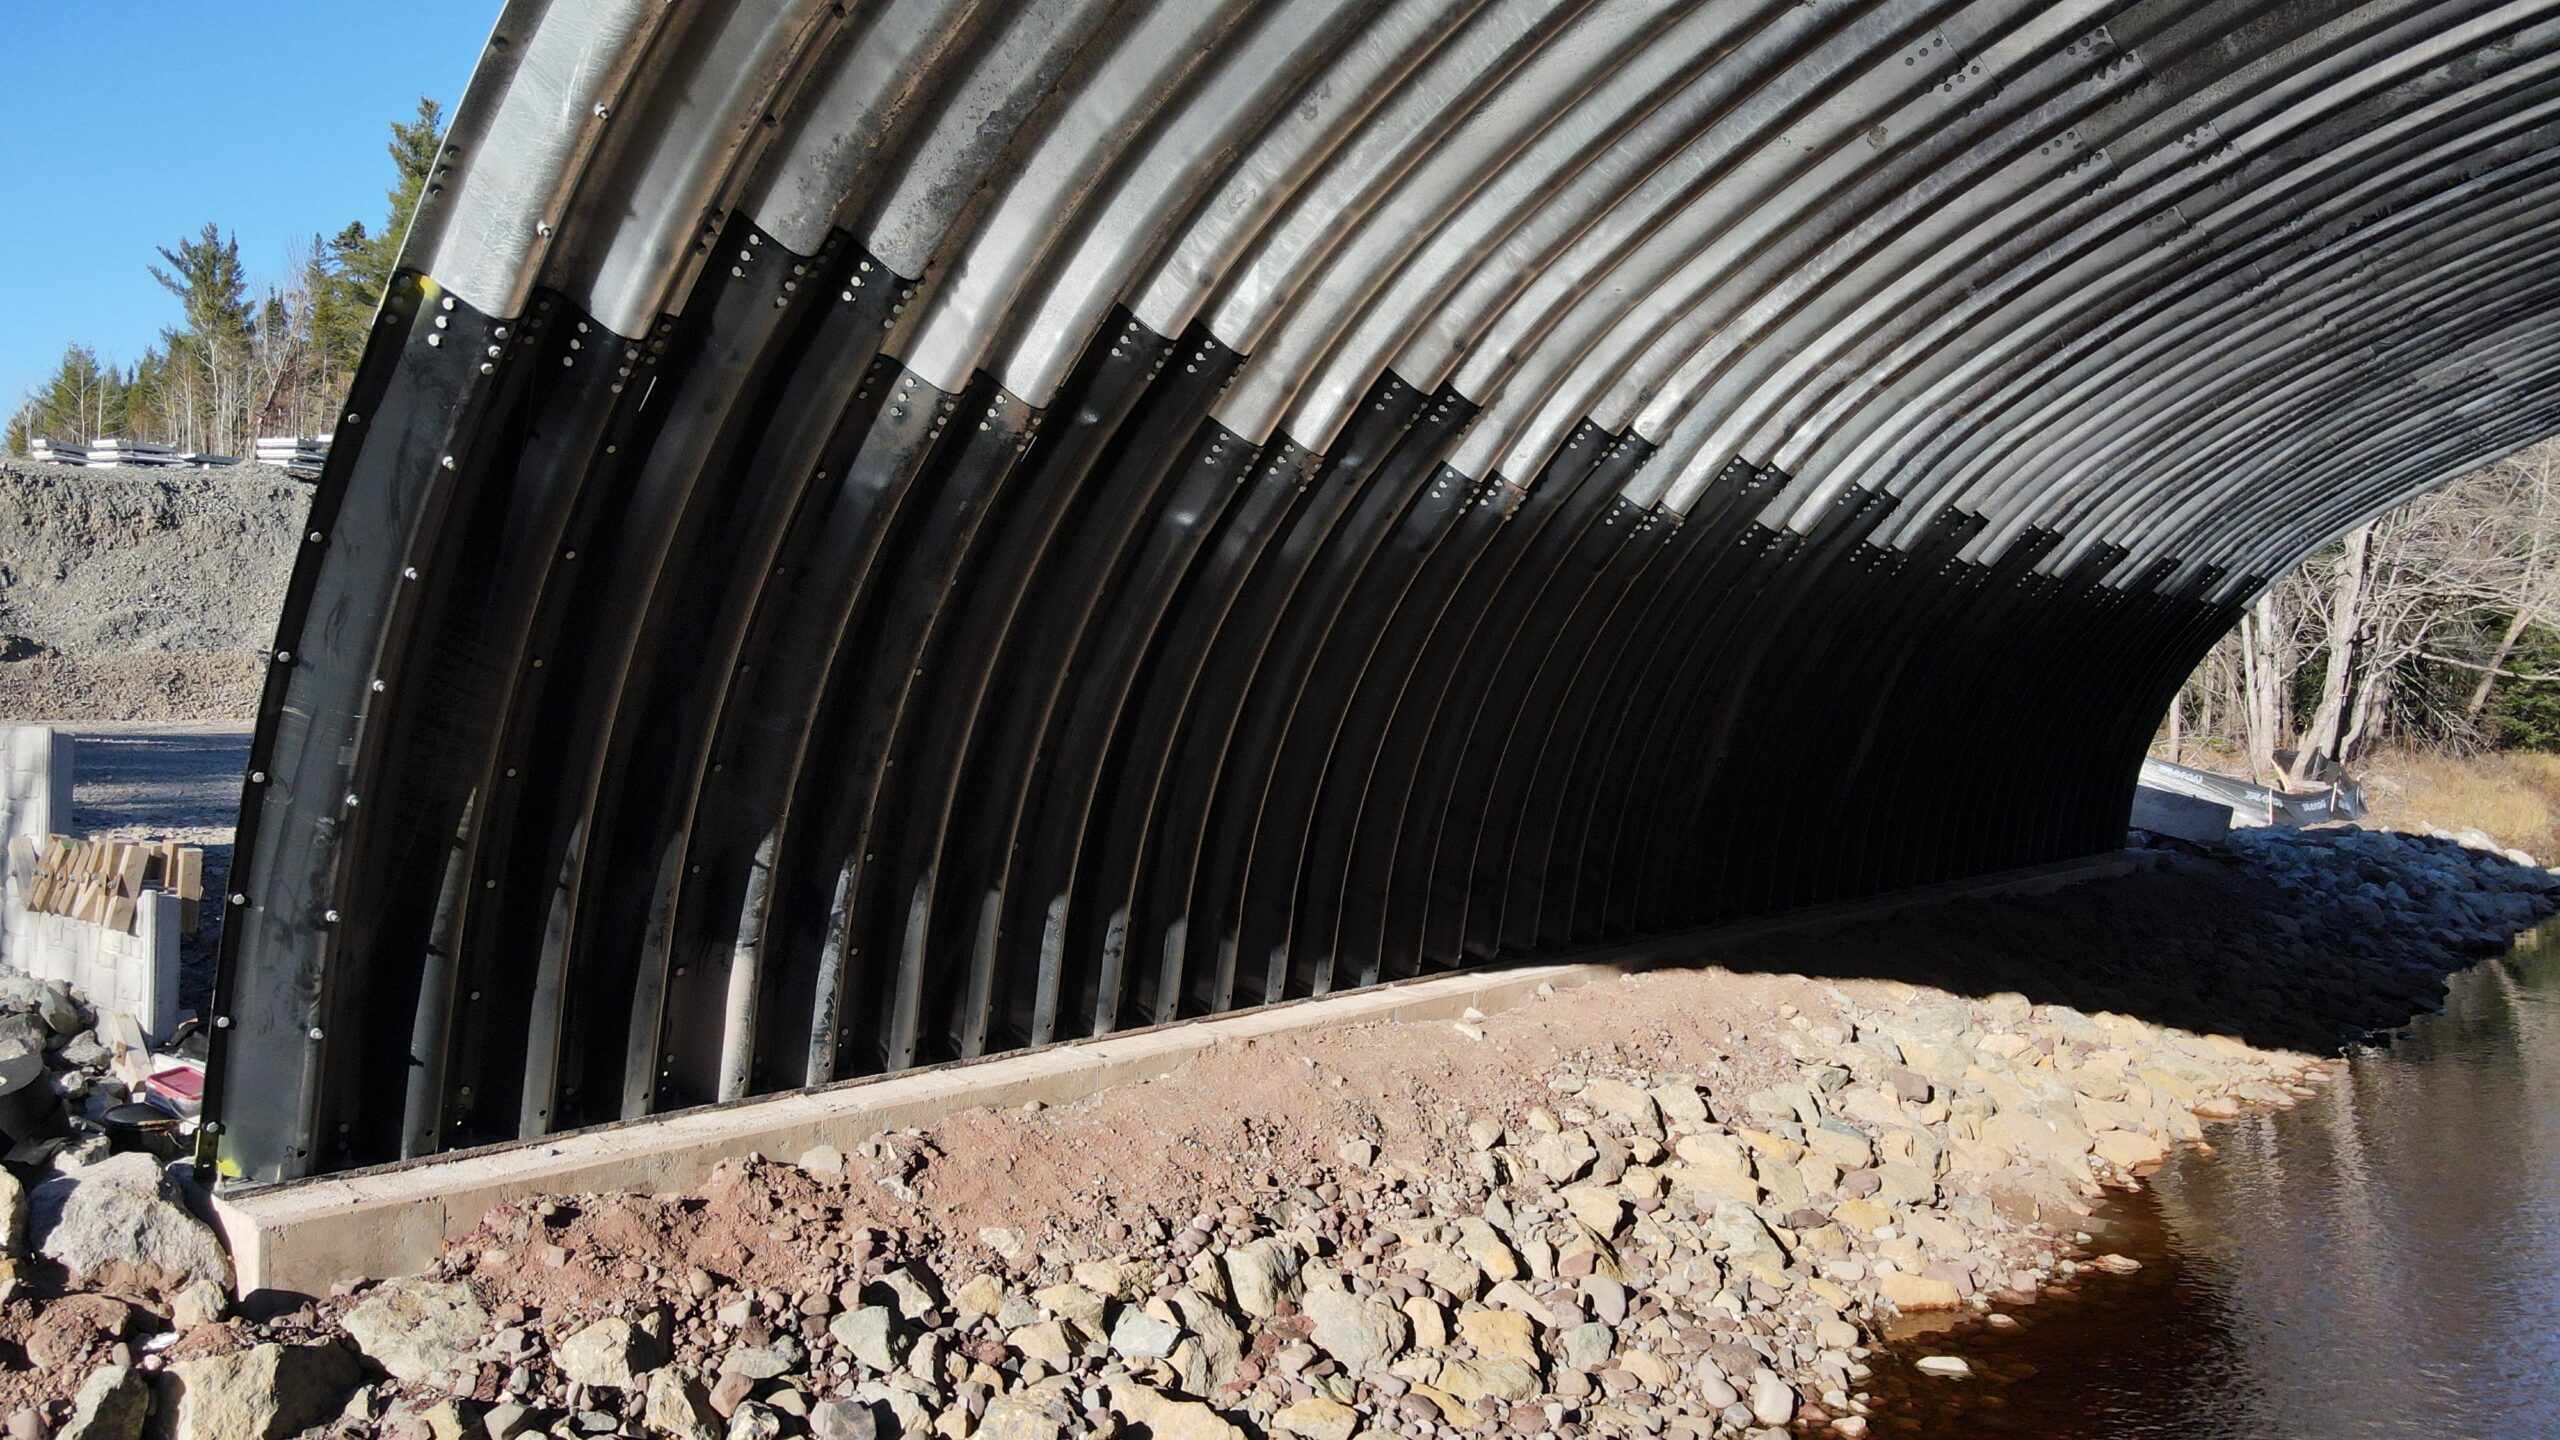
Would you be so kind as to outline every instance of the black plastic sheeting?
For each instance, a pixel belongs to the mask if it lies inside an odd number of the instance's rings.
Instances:
[[[979,365],[956,391],[928,384],[902,350],[934,277],[898,274],[844,224],[804,254],[733,209],[717,216],[652,323],[618,334],[541,263],[514,314],[484,314],[427,270],[433,245],[415,236],[337,436],[282,622],[251,761],[216,1009],[208,1150],[227,1179],[283,1180],[2051,861],[2119,845],[2140,755],[2168,696],[2268,573],[2370,509],[2554,428],[2547,381],[2455,418],[2446,365],[2489,354],[2504,375],[2548,368],[2544,130],[2509,130],[2464,168],[2407,176],[2315,235],[2272,210],[2224,237],[2161,243],[2246,258],[2239,284],[2433,194],[2455,195],[2423,265],[2342,270],[2340,297],[2402,285],[2387,335],[2348,322],[2252,373],[2243,341],[2169,413],[2138,398],[2205,352],[2172,346],[2087,394],[2057,371],[1996,406],[1984,391],[1911,394],[1957,434],[1914,472],[1859,471],[1800,429],[1722,456],[1586,418],[1531,473],[1470,475],[1455,460],[1496,397],[1403,378],[1387,355],[1321,446],[1228,429],[1231,388],[1252,362],[1203,319],[1161,335],[1114,303],[1036,407]],[[1919,480],[2018,439],[2067,399],[2084,453],[2050,452],[2011,483],[1947,490]],[[2114,296],[2029,358],[2106,357],[2148,303]],[[2114,528],[2054,498],[2192,472]],[[2418,87],[2348,106],[2329,138],[2383,135],[2442,91]],[[2536,57],[2509,25],[2453,58],[2475,82]],[[1992,329],[1956,329],[1932,356],[2006,381]],[[595,181],[556,214],[565,232],[642,194]],[[2458,124],[2551,103],[2516,89]],[[557,15],[519,3],[498,37]],[[2201,415],[2230,395],[2246,401],[2220,430]]]

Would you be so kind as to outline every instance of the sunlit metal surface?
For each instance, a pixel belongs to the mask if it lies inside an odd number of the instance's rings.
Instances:
[[[224,1174],[277,1180],[2066,856],[2115,843],[2144,739],[2172,687],[2258,584],[2355,520],[2553,429],[2560,22],[2544,4],[1685,3],[1681,0],[1099,0],[662,3],[514,0],[461,107],[333,451],[265,690],[225,936],[211,1109]]]

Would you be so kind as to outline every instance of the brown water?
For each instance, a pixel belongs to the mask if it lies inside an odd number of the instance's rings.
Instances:
[[[2280,1437],[2560,1437],[2560,921],[2453,981],[2444,1013],[2419,1019],[2388,1045],[2359,1053],[2330,1089],[2293,1111],[2252,1116],[2213,1131],[2214,1154],[2182,1153],[2152,1178],[2151,1189],[2110,1202],[2091,1223],[2097,1249],[2143,1260],[2133,1275],[2084,1273],[2068,1290],[2006,1312],[2022,1324],[2005,1333],[1977,1320],[1935,1334],[1907,1334],[1874,1360],[1877,1436],[2179,1437],[2183,1440],[2276,1440]],[[1932,1353],[1965,1357],[1976,1377],[1935,1380],[1908,1367]]]

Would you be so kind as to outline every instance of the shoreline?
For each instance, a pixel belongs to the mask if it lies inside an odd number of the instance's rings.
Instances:
[[[1888,1316],[1939,1307],[1976,1313],[2055,1278],[2104,1185],[2131,1181],[2242,1105],[2293,1105],[2330,1073],[2306,1045],[2403,1020],[2505,927],[2549,914],[2560,879],[2419,837],[2321,832],[2244,840],[2228,860],[2194,860],[2041,898],[1974,902],[1555,994],[1493,1017],[1222,1047],[1166,1076],[1052,1110],[977,1112],[863,1148],[725,1166],[697,1196],[586,1195],[497,1210],[431,1272],[269,1316],[163,1330],[140,1308],[54,1371],[0,1374],[0,1410],[44,1405],[49,1430],[78,1384],[153,1396],[153,1425],[210,1437],[252,1370],[269,1376],[270,1434],[322,1422],[346,1436],[652,1433],[675,1440],[938,1433],[1013,1439],[1151,1430],[1159,1436],[1580,1435],[1860,1434],[1868,1354]],[[24,1349],[47,1309],[21,1295],[0,1320],[0,1342]],[[2235,1035],[2197,1034],[2173,1022],[2220,1008]]]

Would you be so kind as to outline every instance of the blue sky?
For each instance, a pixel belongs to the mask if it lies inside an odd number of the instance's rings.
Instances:
[[[178,319],[177,302],[148,276],[157,250],[214,222],[236,233],[254,285],[282,279],[296,248],[355,219],[380,224],[392,170],[384,149],[391,120],[410,118],[420,95],[439,99],[451,112],[494,20],[501,0],[430,0],[393,7],[363,0],[0,0],[0,268],[0,413],[51,372],[68,344],[89,343],[114,363],[129,363]]]

